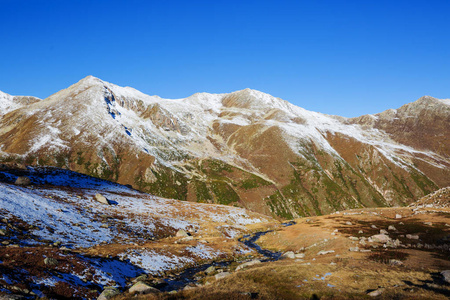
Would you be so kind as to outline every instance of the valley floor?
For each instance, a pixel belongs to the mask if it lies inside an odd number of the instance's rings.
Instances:
[[[0,299],[33,299],[42,297],[52,299],[311,299],[447,299],[450,295],[450,270],[450,248],[450,212],[448,194],[436,206],[430,201],[403,208],[375,208],[344,211],[324,216],[301,218],[286,226],[275,220],[240,208],[184,202],[154,197],[126,187],[106,182],[68,171],[51,169],[0,170]],[[255,233],[264,232],[257,240],[258,245],[269,252],[260,253],[244,242]],[[12,184],[18,176],[28,175],[32,184],[23,186]],[[95,200],[98,192],[106,197],[110,204],[103,204]]]

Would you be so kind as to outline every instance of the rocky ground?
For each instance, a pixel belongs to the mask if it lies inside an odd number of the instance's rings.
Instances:
[[[192,203],[159,198],[119,185],[63,170],[14,168],[3,166],[0,175],[0,299],[129,299],[356,299],[365,298],[388,299],[447,299],[450,295],[450,202],[448,189],[443,189],[422,199],[409,207],[360,209],[337,212],[329,215],[296,219],[284,226],[279,221],[238,208],[217,205]]]

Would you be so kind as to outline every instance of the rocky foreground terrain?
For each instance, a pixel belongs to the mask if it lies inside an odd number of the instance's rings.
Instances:
[[[299,218],[283,224],[272,218],[240,208],[213,204],[202,204],[166,199],[143,193],[128,187],[62,169],[25,167],[10,164],[0,166],[0,298],[5,299],[132,299],[272,299],[358,299],[365,298],[388,299],[447,299],[450,295],[450,200],[448,188],[440,190],[407,207],[351,209],[321,216]]]
[[[195,202],[224,204],[246,208],[252,211],[285,219],[326,214],[345,209],[407,205],[436,190],[450,185],[450,100],[426,96],[404,106],[376,114],[351,119],[308,111],[283,100],[258,91],[247,89],[227,94],[198,93],[184,99],[171,100],[144,94],[130,87],[122,87],[88,76],[77,83],[42,100],[32,97],[13,96],[0,92],[0,161],[23,163],[36,166],[55,166],[123,184],[128,184],[141,191],[162,197]]]

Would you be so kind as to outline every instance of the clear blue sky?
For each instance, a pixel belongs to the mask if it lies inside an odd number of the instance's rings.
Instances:
[[[281,1],[194,1],[158,1],[34,0],[0,0],[0,90],[13,95],[32,95],[44,98],[76,82],[89,74],[122,86],[131,86],[145,93],[170,98],[182,98],[197,92],[223,93],[243,89],[247,87],[263,91],[310,110],[351,117],[398,107],[425,95],[450,99],[450,1],[364,1]]]

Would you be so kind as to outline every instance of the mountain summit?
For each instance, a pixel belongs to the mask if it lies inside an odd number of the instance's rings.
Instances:
[[[348,208],[407,204],[441,187],[450,185],[450,127],[450,101],[425,97],[397,109],[350,119],[308,111],[283,100],[258,91],[247,89],[227,94],[198,93],[184,99],[171,100],[144,94],[130,87],[122,87],[88,76],[77,83],[42,100],[33,97],[19,98],[0,93],[0,158],[4,161],[16,159],[32,165],[53,165],[125,184],[130,184],[135,188],[161,196],[184,200],[242,206],[255,211],[287,218],[305,215],[317,215]]]

